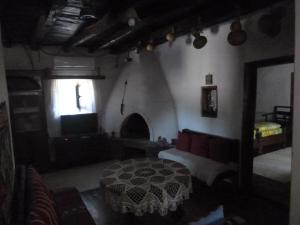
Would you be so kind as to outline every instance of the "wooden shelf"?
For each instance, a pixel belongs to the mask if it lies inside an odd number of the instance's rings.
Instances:
[[[36,113],[40,113],[40,107],[21,107],[23,108],[19,107],[21,108],[14,108],[13,111],[14,114],[21,114]]]
[[[23,91],[13,92],[9,92],[9,95],[12,96],[24,96],[37,95],[41,95],[42,91],[41,93],[41,90],[33,90],[29,91]]]
[[[21,133],[34,132],[42,131],[42,129],[40,128],[36,128],[34,129],[30,129],[18,130],[14,131],[17,133]]]
[[[34,165],[38,168],[47,168],[49,160],[49,152],[47,128],[44,99],[43,84],[42,79],[44,75],[44,71],[33,71],[29,70],[25,71],[21,70],[8,70],[7,73],[8,88],[9,94],[12,130],[14,137],[14,146],[16,162],[18,164],[27,164],[29,163]]]

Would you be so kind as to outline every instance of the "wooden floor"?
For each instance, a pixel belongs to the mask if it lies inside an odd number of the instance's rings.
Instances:
[[[97,225],[127,225],[131,224],[140,225],[161,225],[188,224],[204,216],[221,204],[224,205],[225,217],[228,217],[237,215],[245,219],[248,225],[263,225],[267,224],[278,225],[288,225],[288,209],[282,205],[259,198],[255,197],[245,197],[239,195],[233,190],[225,186],[221,186],[214,189],[199,185],[194,187],[194,192],[189,200],[185,201],[183,207],[184,213],[180,220],[174,213],[170,213],[166,216],[162,217],[156,213],[147,215],[140,217],[135,217],[134,221],[132,222],[130,214],[120,214],[111,210],[109,206],[105,203],[102,190],[99,189],[82,192],[81,195],[88,209],[95,220]]]
[[[273,180],[267,178],[259,175],[253,174],[253,190],[254,194],[261,197],[269,200],[283,205],[287,207],[289,207],[290,199],[290,182],[284,183],[283,183]]]

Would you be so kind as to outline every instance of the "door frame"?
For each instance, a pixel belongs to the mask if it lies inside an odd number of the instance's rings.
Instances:
[[[290,56],[286,56],[268,59],[245,63],[244,68],[244,80],[243,103],[242,121],[241,140],[240,168],[240,175],[239,184],[240,188],[243,192],[248,193],[252,190],[252,184],[253,162],[253,132],[255,120],[256,104],[257,72],[258,68],[270,66],[283,64],[294,63],[294,56],[292,55]],[[293,90],[293,87],[290,89]]]

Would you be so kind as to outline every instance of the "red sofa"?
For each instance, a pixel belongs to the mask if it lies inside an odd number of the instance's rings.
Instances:
[[[68,188],[55,193],[48,190],[44,183],[42,178],[34,168],[22,166],[17,170],[15,195],[13,204],[12,225],[95,225],[94,221],[84,204],[76,188]]]
[[[230,162],[238,162],[239,152],[239,140],[233,139],[205,133],[194,131],[188,129],[184,129],[178,133],[178,137],[176,141],[176,149],[186,151],[196,155],[212,159],[213,160],[225,163]]]
[[[210,186],[220,179],[230,176],[236,176],[238,168],[239,148],[239,140],[232,139],[185,129],[178,133],[178,137],[176,140],[176,147],[168,150],[162,151],[158,154],[159,158],[176,161],[186,166],[190,171],[192,175]]]

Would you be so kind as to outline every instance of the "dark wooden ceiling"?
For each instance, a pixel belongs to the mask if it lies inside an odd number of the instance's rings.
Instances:
[[[67,51],[74,47],[79,46],[87,47],[91,52],[104,49],[109,50],[113,53],[118,53],[130,50],[139,45],[142,46],[150,40],[155,44],[159,44],[166,41],[164,37],[166,32],[170,31],[171,27],[175,27],[175,32],[177,36],[191,32],[191,29],[199,26],[199,18],[201,18],[201,27],[210,26],[224,21],[271,5],[285,0],[7,0],[3,0],[1,9],[0,7],[2,30],[2,39],[4,46],[9,47],[15,44],[24,44],[29,45],[34,49],[38,49],[42,46],[60,45]],[[134,8],[139,18],[138,23],[133,27],[128,27],[124,14],[128,8]]]

